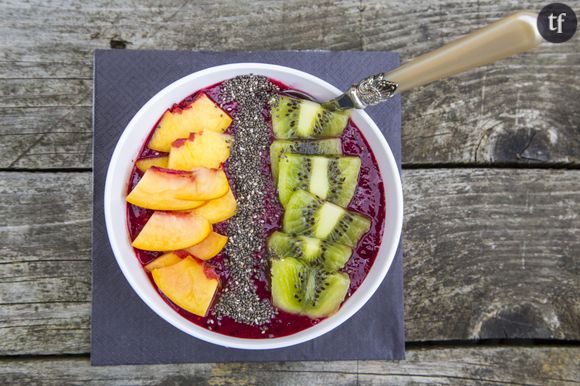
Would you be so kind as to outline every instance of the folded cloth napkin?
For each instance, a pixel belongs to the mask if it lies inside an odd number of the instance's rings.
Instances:
[[[351,84],[371,74],[383,72],[399,65],[399,54],[390,52],[315,52],[311,51],[257,52],[175,52],[153,51],[101,50],[95,52],[94,65],[94,152],[93,269],[91,362],[96,365],[143,364],[199,362],[337,360],[404,359],[403,287],[402,251],[400,246],[385,280],[370,301],[355,315],[336,329],[311,341],[283,349],[254,351],[226,348],[199,340],[180,331],[155,314],[132,290],[117,264],[107,238],[103,207],[104,188],[107,168],[117,140],[132,117],[156,93],[177,79],[206,68],[229,63],[256,62],[284,65],[313,74],[344,90]],[[399,165],[401,158],[400,98],[396,97],[386,103],[366,109],[385,136]]]

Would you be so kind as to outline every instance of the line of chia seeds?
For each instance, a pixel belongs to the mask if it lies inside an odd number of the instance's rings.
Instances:
[[[253,75],[244,75],[227,80],[221,84],[220,98],[222,103],[235,103],[237,112],[233,118],[234,140],[228,165],[230,182],[235,193],[238,205],[237,213],[228,224],[228,233],[229,241],[225,250],[227,258],[224,262],[229,272],[228,280],[214,309],[217,319],[227,316],[241,323],[258,326],[265,326],[275,315],[275,310],[269,299],[259,299],[254,277],[264,268],[265,259],[258,259],[265,239],[264,221],[265,209],[264,205],[266,176],[261,172],[263,159],[270,143],[270,130],[262,115],[263,107],[280,89],[265,77]]]

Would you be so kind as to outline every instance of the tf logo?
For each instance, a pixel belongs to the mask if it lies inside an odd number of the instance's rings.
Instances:
[[[540,33],[545,40],[554,43],[562,43],[572,38],[576,31],[577,27],[577,20],[576,15],[570,7],[564,4],[558,3],[552,3],[542,8],[542,9],[537,18],[537,26]]]

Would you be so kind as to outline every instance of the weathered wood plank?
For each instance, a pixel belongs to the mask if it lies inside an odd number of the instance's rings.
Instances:
[[[579,98],[580,42],[577,38],[571,45],[545,44],[533,51],[406,94],[403,99],[404,115],[403,146],[404,162],[416,164],[445,163],[566,163],[577,164],[580,160],[580,117],[574,102]],[[380,1],[370,1],[363,12],[363,48],[369,50],[400,50],[404,60],[449,42],[459,35],[484,26],[490,21],[521,9],[539,10],[541,3],[531,1],[506,2],[502,1],[418,2],[406,2],[404,9],[399,4],[386,6]],[[385,28],[386,19],[392,24]],[[410,17],[417,22],[409,22]]]
[[[33,353],[42,355],[66,352],[75,353],[85,353],[90,351],[90,315],[91,307],[86,295],[80,302],[74,301],[75,295],[65,301],[49,302],[39,302],[35,299],[20,298],[23,303],[18,303],[13,299],[10,304],[4,303],[0,305],[0,355]],[[58,286],[52,285],[52,290],[61,290]],[[83,278],[90,279],[90,275]]]
[[[40,298],[43,302],[67,302],[77,298],[88,299],[90,295],[91,275],[89,262],[81,260],[77,261],[56,261],[52,260],[49,264],[45,261],[0,264],[0,275],[2,279],[0,283],[0,304],[12,304],[16,298],[19,303],[37,302]]]
[[[291,1],[197,2],[165,1],[162,6],[152,1],[133,3],[102,0],[89,2],[85,0],[23,3],[17,0],[6,0],[0,5],[0,117],[3,122],[9,121],[18,109],[24,109],[32,126],[22,122],[0,128],[0,145],[9,151],[0,151],[0,168],[86,168],[91,166],[90,120],[86,119],[87,108],[79,119],[70,111],[89,104],[92,72],[92,53],[95,48],[122,47],[133,49],[230,50],[317,49],[342,50],[398,50],[404,59],[410,59],[517,9],[538,9],[538,2],[523,1],[516,4],[509,0],[405,2],[372,0],[332,2]],[[407,94],[404,99],[403,155],[406,164],[461,163],[560,163],[578,165],[580,158],[580,112],[575,103],[580,96],[580,39],[573,39],[565,44],[546,44],[533,52]],[[50,114],[29,106],[53,106]],[[580,0],[566,3],[580,9]]]
[[[443,337],[459,339],[472,338],[540,338],[578,339],[580,335],[580,300],[578,290],[580,263],[580,193],[578,186],[580,171],[493,169],[431,169],[427,170],[409,170],[404,173],[405,213],[405,267],[407,334],[414,340],[438,339]]]
[[[407,339],[411,341],[510,338],[580,339],[580,302],[578,295],[580,244],[579,190],[580,170],[446,169],[405,170],[405,292]],[[90,236],[91,192],[90,173],[32,173],[0,172],[0,316],[0,354],[86,353],[89,349],[88,327],[90,292]]]
[[[6,108],[0,108],[0,115],[3,119],[3,123],[0,129],[0,168],[15,168],[35,165],[34,167],[42,169],[90,167],[92,163],[92,107],[80,106],[62,107],[46,107]]]
[[[90,173],[21,173],[5,172],[0,174],[0,264],[15,264],[51,261],[90,261],[91,241],[91,227],[92,177]]]
[[[574,347],[477,347],[471,348],[407,350],[407,360],[396,362],[368,361],[330,362],[289,362],[241,364],[197,364],[91,367],[87,358],[65,358],[0,359],[0,380],[3,384],[84,385],[178,385],[351,385],[355,384],[366,385],[441,384],[464,385],[526,384],[531,385],[571,385],[580,382],[579,372],[580,348]]]
[[[3,79],[0,89],[0,108],[52,107],[71,106],[79,106],[90,107],[92,94],[92,81],[89,79],[69,79],[50,78],[46,79]]]

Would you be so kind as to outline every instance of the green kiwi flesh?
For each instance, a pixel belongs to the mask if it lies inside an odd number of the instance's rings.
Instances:
[[[280,157],[278,185],[278,191],[281,204],[285,207],[290,197],[295,191],[300,189],[308,191],[323,199],[344,207],[348,206],[355,192],[361,167],[360,157],[344,156],[303,155],[285,153]]]
[[[272,173],[275,183],[277,182],[280,156],[285,153],[303,154],[312,155],[316,154],[327,155],[342,155],[342,146],[340,138],[328,138],[330,139],[310,140],[274,140],[270,147],[270,160]]]
[[[294,237],[285,233],[276,231],[269,236],[267,245],[269,252],[274,256],[279,258],[290,257],[296,258],[303,261],[321,268],[328,272],[335,272],[343,268],[353,253],[350,247],[343,245],[305,236],[298,236]]]
[[[330,273],[291,257],[273,259],[271,268],[272,278],[272,299],[275,306],[286,312],[305,315],[313,319],[329,316],[336,312],[345,298],[350,285],[350,278],[343,272]]]
[[[298,298],[294,296],[301,286],[301,281],[305,271],[306,266],[295,259],[272,259],[271,271],[272,279],[271,287],[272,299],[275,306],[287,312],[294,313],[300,313],[303,307]]]
[[[312,237],[349,246],[354,248],[358,242],[370,229],[371,222],[369,218],[356,212],[350,211],[330,202],[325,201],[314,195],[303,190],[297,190],[291,196],[286,206],[283,218],[283,232],[293,235],[302,235]]]
[[[302,313],[313,319],[330,316],[337,311],[347,295],[350,284],[350,279],[347,274],[340,272],[329,274],[323,272],[317,276],[317,286],[314,298],[306,302]]]
[[[280,95],[279,102],[274,104],[271,108],[272,126],[275,137],[283,139],[300,138],[318,138],[339,137],[347,126],[349,115],[347,111],[336,112],[330,111],[324,108],[318,103],[302,99],[298,99]]]

